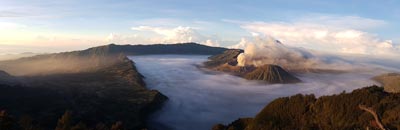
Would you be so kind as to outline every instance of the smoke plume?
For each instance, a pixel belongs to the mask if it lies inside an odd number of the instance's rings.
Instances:
[[[256,37],[253,42],[247,42],[243,53],[240,54],[237,59],[239,66],[252,65],[256,66],[260,66],[266,64],[274,64],[279,65],[287,69],[293,69],[314,68],[323,63],[312,54],[304,50],[292,48],[285,46],[281,42],[270,37]]]

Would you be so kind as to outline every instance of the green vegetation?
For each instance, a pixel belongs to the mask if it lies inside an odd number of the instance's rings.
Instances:
[[[0,109],[5,110],[12,115],[19,117],[29,116],[37,126],[43,129],[52,129],[56,128],[57,120],[65,110],[70,110],[73,114],[72,119],[77,127],[87,126],[89,128],[93,128],[100,123],[110,126],[118,121],[125,122],[130,122],[117,125],[115,127],[123,127],[129,129],[140,129],[146,127],[146,117],[152,112],[158,109],[167,98],[156,90],[148,90],[145,86],[142,75],[136,69],[133,62],[125,56],[121,54],[112,55],[112,54],[103,55],[99,52],[94,53],[74,52],[62,53],[38,56],[16,60],[0,62],[0,69],[10,73],[10,75],[4,72],[0,75],[0,79],[15,79],[19,82],[13,85],[6,82],[0,82]],[[18,75],[16,78],[11,75]]]
[[[118,121],[113,124],[109,127],[102,123],[98,123],[98,124],[92,127],[89,127],[85,124],[81,122],[75,123],[78,121],[74,121],[73,116],[74,116],[72,112],[67,110],[58,120],[57,125],[52,129],[56,130],[127,130],[124,127],[122,122]],[[2,110],[0,112],[0,130],[41,130],[46,129],[37,125],[37,123],[33,121],[31,117],[27,116],[25,116],[18,118],[8,114],[6,111]]]
[[[296,95],[289,97],[278,98],[270,103],[253,118],[244,120],[240,119],[226,126],[220,124],[215,126],[213,130],[276,130],[317,129],[342,130],[347,129],[379,129],[379,128],[374,118],[370,113],[360,109],[360,105],[371,107],[381,119],[381,121],[384,127],[392,130],[396,129],[400,129],[400,94],[388,93],[382,90],[384,88],[374,86],[364,88],[355,90],[350,93],[342,93],[337,95],[325,96],[316,99],[314,95]]]

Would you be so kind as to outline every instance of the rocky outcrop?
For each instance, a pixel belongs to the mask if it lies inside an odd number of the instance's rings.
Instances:
[[[283,69],[279,66],[275,65],[265,65],[258,67],[254,70],[244,75],[244,78],[251,80],[259,80],[264,81],[268,83],[297,83],[301,81],[301,80],[297,78]]]
[[[232,66],[236,66],[237,64],[237,56],[241,53],[243,53],[243,50],[237,49],[229,49],[220,54],[215,55],[208,58],[209,60],[204,63],[205,66],[210,67],[215,67],[220,65],[227,64]]]
[[[398,73],[390,73],[386,74],[383,74],[372,78],[383,85],[385,91],[393,93],[400,93],[400,74]]]

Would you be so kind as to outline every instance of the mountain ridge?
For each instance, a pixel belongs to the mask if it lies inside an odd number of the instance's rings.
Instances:
[[[122,45],[110,44],[102,46],[94,47],[84,50],[84,52],[100,52],[114,54],[123,53],[126,55],[139,55],[160,54],[190,54],[197,55],[195,54],[202,55],[211,55],[218,54],[226,50],[226,48],[218,47],[213,47],[200,44],[192,42],[188,43],[184,43],[168,44],[157,44],[141,45],[143,44],[135,45]]]

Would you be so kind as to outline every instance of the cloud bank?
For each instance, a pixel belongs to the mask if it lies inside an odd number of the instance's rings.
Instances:
[[[218,37],[214,36],[207,36],[200,33],[199,32],[197,28],[180,26],[172,28],[161,27],[145,26],[139,26],[135,27],[132,27],[131,29],[140,33],[143,35],[136,34],[132,35],[126,35],[110,34],[106,39],[106,41],[111,42],[119,43],[136,44],[152,44],[156,43],[169,44],[178,43],[195,42],[203,44],[210,46],[220,46],[219,42]],[[148,34],[148,35],[152,37],[147,37],[142,34]]]
[[[312,68],[316,67],[319,61],[310,53],[302,51],[287,47],[281,43],[281,42],[270,37],[256,37],[252,42],[242,41],[241,45],[242,44],[246,44],[245,45],[244,53],[239,54],[237,60],[239,66],[251,65],[260,66],[266,64],[272,64],[279,65],[287,69],[293,69]]]
[[[157,90],[169,97],[163,108],[150,118],[151,125],[159,129],[190,130],[201,130],[210,129],[216,123],[221,123],[226,124],[240,117],[252,117],[262,109],[267,104],[274,99],[279,97],[288,96],[300,93],[305,94],[314,94],[318,96],[335,94],[375,84],[370,78],[380,73],[374,70],[368,71],[351,73],[335,74],[322,74],[310,73],[295,75],[305,82],[294,84],[276,84],[272,85],[260,84],[259,82],[246,80],[239,77],[226,74],[200,71],[194,64],[199,64],[207,60],[207,56],[159,55],[161,56],[152,55],[154,56],[135,56],[129,57],[135,62],[138,69],[145,77],[145,81],[148,88]]]
[[[395,44],[390,40],[384,40],[379,38],[374,34],[369,33],[363,30],[380,27],[386,24],[384,21],[353,16],[346,16],[342,17],[334,16],[315,16],[311,17],[302,18],[289,22],[244,22],[240,23],[242,28],[254,34],[258,34],[267,35],[275,38],[290,46],[302,47],[332,52],[355,54],[377,55],[388,56],[399,56],[400,46]]]

